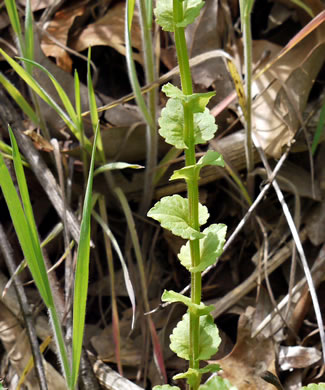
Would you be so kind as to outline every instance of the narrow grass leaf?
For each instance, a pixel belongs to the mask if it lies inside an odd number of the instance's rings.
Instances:
[[[9,131],[13,152],[13,160],[21,198],[23,205],[23,213],[25,217],[24,235],[28,237],[29,242],[27,251],[29,252],[29,246],[32,245],[32,251],[28,256],[24,253],[29,267],[35,282],[46,305],[49,307],[54,305],[51,290],[43,257],[41,250],[36,226],[30,200],[25,176],[21,159],[16,140],[10,127],[9,126]],[[23,252],[25,248],[22,246]]]
[[[126,51],[126,55],[128,71],[129,77],[136,100],[137,104],[145,119],[147,123],[150,127],[154,127],[154,121],[147,107],[144,99],[142,95],[140,85],[138,79],[134,61],[133,56],[130,30],[129,26],[131,23],[130,18],[131,20],[131,15],[129,14],[130,8],[133,8],[129,4],[130,0],[127,0],[127,5],[125,8],[126,15],[125,16],[125,31]]]
[[[23,53],[24,56],[29,59],[32,60],[34,59],[34,40],[33,21],[33,17],[30,0],[26,0],[25,19],[25,41]],[[31,64],[26,64],[26,68],[28,72],[32,73],[32,68]]]
[[[135,169],[140,169],[144,168],[144,166],[137,164],[131,164],[123,162],[114,162],[112,163],[108,163],[101,166],[95,170],[94,175],[95,176],[101,173],[112,170],[119,170],[128,168]]]
[[[7,11],[10,21],[12,27],[20,42],[21,44],[22,42],[22,33],[19,16],[18,13],[15,0],[5,0],[5,3]]]
[[[60,84],[52,74],[45,67],[38,63],[34,61],[27,58],[18,58],[28,64],[30,64],[38,68],[46,74],[52,82],[65,108],[67,112],[70,117],[71,121],[75,124],[77,120],[77,116],[73,106],[69,98],[64,90]]]
[[[90,227],[91,209],[92,193],[93,175],[98,133],[99,133],[99,124],[98,124],[94,139],[90,168],[84,203],[82,220],[81,225],[80,238],[77,257],[77,261],[75,279],[73,313],[73,336],[72,359],[72,371],[70,387],[74,388],[77,382],[81,355],[85,322],[86,306],[88,286],[89,266],[90,242]]]
[[[29,104],[18,89],[0,72],[0,82],[13,99],[22,110],[33,123],[37,126],[39,125],[39,119],[32,107]]]
[[[90,109],[91,119],[93,129],[94,133],[95,133],[97,125],[99,121],[95,94],[92,81],[90,64],[91,56],[91,49],[90,47],[88,51],[87,70],[87,78],[88,96]],[[98,135],[97,149],[98,149],[101,161],[105,162],[105,156],[101,135],[100,131]]]
[[[80,136],[76,128],[75,123],[71,119],[61,108],[54,100],[39,84],[27,71],[9,56],[0,48],[0,54],[3,55],[6,60],[16,72],[36,93],[52,108],[53,108],[66,124],[80,142]],[[89,140],[85,137],[85,146],[90,155],[91,153],[91,144]]]
[[[129,0],[128,2],[127,0],[128,12],[129,17],[128,22],[128,29],[131,31],[132,24],[133,20],[135,5],[135,0]]]

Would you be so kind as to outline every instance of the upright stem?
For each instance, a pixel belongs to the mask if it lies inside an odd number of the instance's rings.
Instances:
[[[188,55],[184,28],[175,26],[179,21],[183,20],[183,3],[178,0],[173,0],[173,11],[175,27],[175,40],[183,93],[189,95],[193,93],[191,74]],[[185,151],[185,157],[186,165],[194,165],[196,162],[195,153],[194,124],[193,111],[184,103],[184,138],[187,148]],[[187,189],[189,205],[189,216],[191,227],[197,230],[200,230],[199,221],[199,207],[198,183],[197,178],[187,182]],[[199,318],[190,313],[190,368],[199,368],[199,363],[198,359],[199,351]],[[191,273],[191,298],[193,303],[200,304],[201,300],[201,273]],[[191,259],[192,266],[197,266],[200,262],[200,252],[199,239],[190,241]],[[190,389],[196,390],[197,386],[190,386]]]
[[[254,161],[252,139],[252,115],[251,111],[252,99],[251,91],[252,79],[252,46],[251,27],[250,18],[251,12],[244,10],[244,14],[242,18],[243,26],[244,51],[245,71],[245,77],[246,111],[245,115],[246,125],[245,150],[247,169],[248,173],[252,172],[254,165]]]
[[[151,201],[153,192],[153,180],[155,169],[157,162],[157,149],[158,137],[156,123],[156,121],[157,88],[153,88],[148,93],[148,105],[149,111],[153,120],[153,125],[147,124],[147,153],[146,170],[144,188],[144,195],[140,207],[140,212],[141,214],[146,212]],[[139,0],[139,4],[142,36],[145,70],[146,84],[150,84],[154,82],[156,78],[154,60],[154,59],[151,24],[148,18],[148,12],[145,0]]]

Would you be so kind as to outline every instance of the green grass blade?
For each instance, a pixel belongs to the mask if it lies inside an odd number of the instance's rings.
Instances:
[[[70,118],[74,124],[76,124],[77,118],[77,116],[73,106],[69,98],[66,93],[62,87],[52,74],[43,66],[34,61],[27,58],[19,58],[20,60],[25,62],[26,63],[34,66],[38,68],[44,72],[49,77],[53,84]]]
[[[22,163],[16,140],[10,127],[9,128],[9,132],[12,145],[14,166],[19,189],[23,205],[23,215],[24,213],[26,223],[24,228],[25,232],[24,234],[29,236],[29,245],[32,245],[33,251],[29,255],[29,257],[25,255],[26,259],[35,282],[46,305],[49,307],[54,305],[50,286],[41,250],[36,226],[30,200]],[[14,224],[16,230],[17,224]],[[22,246],[23,252],[25,248]]]
[[[154,127],[154,120],[151,115],[147,107],[144,99],[141,93],[141,88],[138,80],[134,61],[133,56],[131,40],[131,31],[130,27],[132,23],[130,11],[132,11],[132,3],[129,5],[130,1],[133,2],[133,0],[127,0],[127,5],[125,8],[126,15],[125,16],[125,31],[126,51],[126,55],[129,77],[135,97],[137,103],[147,123],[150,127]]]
[[[129,0],[127,3],[129,19],[128,20],[128,28],[130,32],[131,30],[133,20],[135,5],[135,0]]]
[[[319,119],[316,130],[312,145],[312,154],[314,155],[315,153],[322,134],[324,130],[325,118],[325,102],[324,102],[321,109]]]
[[[22,110],[37,127],[39,124],[39,120],[35,112],[17,88],[0,72],[0,82],[4,87],[10,95]]]
[[[80,135],[81,155],[81,159],[83,163],[83,171],[85,183],[87,178],[88,170],[88,162],[85,145],[85,138],[83,122],[82,115],[81,96],[80,91],[80,83],[79,76],[77,70],[75,70],[74,77],[75,102],[75,108],[77,119],[77,131],[78,131]]]
[[[22,33],[19,16],[18,13],[15,0],[5,0],[5,3],[7,11],[10,21],[12,27],[19,40],[21,46],[22,42]]]
[[[76,128],[75,123],[71,119],[61,108],[54,100],[39,84],[27,71],[9,56],[0,48],[0,54],[3,55],[6,60],[16,72],[36,93],[52,108],[56,111],[79,141],[80,141],[80,136]],[[85,147],[91,155],[91,144],[89,140],[85,137]]]
[[[293,3],[301,8],[312,18],[316,17],[315,16],[314,12],[313,12],[312,8],[307,5],[307,2],[299,0],[289,0]]]
[[[27,59],[33,60],[34,58],[34,41],[33,20],[33,16],[31,8],[30,0],[26,0],[25,21],[25,42],[23,54]],[[32,71],[32,67],[30,64],[26,64],[26,68],[29,73],[33,72]]]
[[[99,123],[95,134],[90,167],[84,203],[79,244],[77,258],[75,278],[73,312],[73,336],[72,359],[72,373],[70,385],[70,388],[73,389],[77,382],[81,355],[85,322],[86,306],[88,286],[89,264],[90,240],[90,222],[91,214],[92,192],[93,175],[95,158],[97,142],[97,138],[99,133]]]
[[[92,126],[95,133],[99,120],[96,101],[95,94],[92,81],[90,65],[91,53],[91,49],[90,47],[88,51],[87,72],[87,78],[88,96],[90,109]],[[105,160],[105,154],[104,152],[102,140],[100,132],[99,131],[98,138],[97,147],[98,149],[101,161],[104,162]]]
[[[10,137],[12,142],[13,157],[17,180],[24,209],[23,208],[8,170],[0,153],[0,185],[8,207],[15,230],[31,273],[36,285],[43,300],[50,312],[54,328],[56,340],[58,344],[59,352],[67,382],[70,377],[71,372],[65,347],[61,326],[59,321],[54,320],[58,318],[56,311],[45,265],[41,250],[36,227],[30,202],[27,186],[20,155],[16,141],[11,129],[9,128]]]

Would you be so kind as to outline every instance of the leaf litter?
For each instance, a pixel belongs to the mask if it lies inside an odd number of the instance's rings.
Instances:
[[[311,89],[314,101],[318,99],[312,89],[319,73],[324,61],[324,23],[309,35],[253,82],[256,95],[254,105],[256,130],[264,150],[272,157],[279,158],[284,148],[296,135],[299,128],[309,126],[304,117],[305,106],[314,102],[308,98]],[[250,318],[255,309],[246,309],[247,306],[255,306],[256,291],[243,298],[216,319],[217,324],[236,342],[230,355],[215,360],[223,369],[223,373],[237,389],[274,388],[260,378],[266,369],[276,375],[275,362],[280,363],[280,369],[290,370],[298,367],[310,370],[311,365],[315,367],[314,381],[320,373],[318,340],[314,337],[311,345],[302,346],[299,339],[294,339],[290,345],[283,345],[287,340],[282,338],[280,350],[276,352],[276,342],[271,335],[252,337]],[[68,15],[69,9],[62,6],[49,23],[54,37],[74,50],[81,51],[90,45],[110,46],[124,56],[123,15],[124,2],[117,2],[108,7],[104,15],[88,24],[84,24],[77,35],[69,36],[73,20],[81,11],[73,14],[65,26],[59,12]],[[261,253],[262,239],[255,226],[247,224],[230,249],[219,261],[218,266],[205,278],[204,298],[217,304],[215,299],[238,287],[238,281],[244,281],[256,266],[251,260],[255,253]],[[315,259],[318,246],[325,242],[322,233],[324,206],[312,199],[310,183],[315,180],[318,191],[317,201],[324,195],[324,186],[319,184],[319,173],[322,167],[324,148],[320,148],[318,159],[315,163],[316,177],[312,177],[308,160],[307,148],[293,150],[289,158],[302,181],[295,184],[301,201],[302,224],[306,224],[310,241],[305,242],[310,263]],[[231,227],[229,235],[243,215],[244,209],[237,200],[241,195],[229,177],[222,179],[214,177],[201,189],[207,193],[205,202],[213,212],[210,218],[227,222]],[[221,26],[212,15],[222,12],[216,1],[207,1],[207,10],[202,15],[197,26],[188,32],[194,56],[224,46],[225,50],[229,49],[225,31],[215,31]],[[160,235],[155,252],[151,251],[151,261],[161,263],[158,271],[148,262],[147,267],[149,286],[184,286],[187,282],[181,269],[174,265],[170,267],[181,244],[177,245],[177,249]],[[128,156],[129,146],[110,146],[110,139],[121,133],[124,138],[129,128],[124,123],[131,114],[125,107],[120,105],[118,115],[109,123],[105,148],[112,151],[112,157],[122,148],[126,157],[125,161],[142,163],[145,155],[145,148],[141,132],[130,139],[135,151]],[[222,59],[218,74],[213,73],[216,67],[203,62],[195,67],[195,82],[201,93],[216,85],[221,86],[229,95],[232,87],[231,79]],[[129,334],[130,316],[121,324],[122,360],[126,366],[137,366],[143,355],[143,339],[139,327],[133,336]],[[100,359],[116,363],[112,349],[112,329],[106,316],[95,316],[102,332],[91,340]],[[282,218],[273,194],[269,193],[257,211],[265,223],[269,236],[278,228],[275,221]],[[276,58],[284,44],[276,46],[266,39],[273,31],[271,27],[261,32],[262,40],[254,40],[255,65],[259,62],[266,50],[271,52],[271,58]],[[227,166],[229,160],[237,162],[235,171],[239,176],[244,167],[238,163],[242,157],[238,150],[234,156],[234,140],[241,126],[237,125],[229,132],[229,144],[223,152]],[[284,266],[269,276],[276,298],[279,299],[286,293],[288,270]],[[141,196],[141,173],[127,173],[119,180],[126,192],[132,188],[133,202]],[[127,245],[123,215],[117,208],[111,211],[112,223],[119,241]],[[57,65],[63,62],[66,71],[75,65],[65,60],[71,55],[54,45],[45,50],[45,55],[57,58]],[[316,329],[311,309],[297,328],[301,339]],[[227,111],[224,123],[217,120],[221,132],[227,131],[227,125],[234,119],[229,114],[234,111],[241,121],[241,112],[234,99]],[[92,294],[96,294],[97,277],[99,289],[106,277],[94,270]],[[141,41],[137,24],[132,37],[134,48],[141,52]],[[294,209],[291,185],[283,187],[290,209]],[[58,75],[58,80],[71,90],[72,80],[66,81]],[[159,324],[160,336],[164,340],[163,333],[166,325],[162,319]],[[118,300],[121,307],[127,306],[123,292]],[[292,17],[293,11],[286,7],[285,21]],[[168,191],[166,181],[160,182],[160,191]],[[108,110],[104,115],[109,120],[113,118],[113,110]],[[159,379],[152,374],[148,377],[153,385]],[[173,360],[167,368],[172,372],[177,363]],[[152,309],[157,306],[157,300],[150,296]],[[130,276],[136,286],[136,274],[133,269]],[[114,100],[104,95],[103,105]],[[51,247],[48,254],[55,257],[57,251]],[[270,252],[281,249],[281,242],[279,248],[274,245],[269,248]],[[213,108],[218,103],[213,97],[209,107]],[[304,137],[299,137],[296,144],[304,144]],[[96,305],[92,303],[89,312],[96,312]],[[263,61],[257,68],[257,73],[266,65]],[[210,147],[218,146],[218,141],[212,140]],[[169,49],[172,44],[168,41],[163,50]],[[48,43],[44,37],[41,44],[43,48]],[[175,162],[174,167],[182,168],[182,163]],[[200,176],[204,179],[207,171],[203,169]],[[104,191],[101,183],[97,183],[97,189]],[[306,179],[299,173],[302,168],[306,174]],[[128,261],[133,258],[128,249],[127,254]],[[290,181],[292,174],[286,173],[286,179]],[[136,381],[135,371],[129,377]],[[142,64],[141,56],[137,54],[136,59]],[[144,357],[150,361],[151,356],[148,352]],[[233,41],[235,58],[237,43]],[[160,276],[152,277],[152,272],[157,272]],[[41,7],[47,7],[48,3],[42,2]],[[104,350],[111,352],[106,357]],[[36,2],[32,2],[32,7],[36,7]],[[316,210],[311,214],[311,206]],[[259,288],[267,288],[262,283]],[[273,311],[271,304],[267,310]],[[287,41],[293,36],[287,35]],[[80,188],[80,181],[75,184]],[[183,313],[178,312],[179,319]],[[320,288],[319,294],[324,293]]]

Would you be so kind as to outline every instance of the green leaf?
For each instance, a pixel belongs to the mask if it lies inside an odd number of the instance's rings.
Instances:
[[[220,365],[216,364],[209,364],[201,369],[197,369],[189,368],[186,372],[178,374],[174,376],[173,377],[174,380],[185,379],[187,379],[187,381],[190,386],[194,386],[201,381],[201,376],[206,373],[214,373],[221,370]]]
[[[39,291],[47,307],[52,307],[54,303],[46,269],[40,246],[39,239],[29,195],[27,184],[20,154],[17,143],[11,128],[9,127],[9,133],[12,146],[12,152],[16,176],[23,207],[23,214],[25,217],[25,222],[22,226],[18,226],[19,222],[14,217],[15,213],[12,209],[13,207],[20,209],[20,201],[16,204],[11,204],[12,198],[9,203],[7,197],[6,200],[15,228],[18,237],[22,247],[24,254],[33,277]],[[29,245],[32,244],[32,252],[29,252]],[[26,249],[26,237],[29,242]],[[25,237],[19,237],[22,233]],[[16,199],[17,194],[13,195]],[[3,186],[2,188],[4,193],[5,193]],[[25,253],[25,248],[28,253]],[[7,185],[11,186],[8,182]]]
[[[8,93],[9,93],[16,103],[35,125],[38,126],[39,124],[39,119],[35,112],[28,102],[26,100],[18,89],[0,72],[0,83],[4,86]]]
[[[199,93],[195,93],[190,95],[186,95],[177,87],[170,83],[166,83],[162,88],[162,90],[166,95],[167,97],[172,98],[176,98],[182,100],[186,104],[190,105],[193,113],[204,112],[204,110],[212,96],[214,96],[216,92]]]
[[[200,13],[201,8],[204,6],[204,1],[200,0],[190,0],[186,1],[183,2],[186,6],[186,7],[184,11],[184,17],[182,22],[177,23],[177,27],[185,27],[190,24],[193,23],[196,18]]]
[[[174,30],[173,8],[173,0],[158,0],[156,4],[156,9],[155,7],[154,12],[156,19],[157,24],[159,24],[165,32],[166,31],[173,32]]]
[[[318,384],[310,384],[307,386],[302,387],[301,390],[325,390],[325,383],[320,383]]]
[[[208,150],[206,154],[194,165],[187,166],[178,170],[175,170],[173,174],[169,180],[185,179],[190,181],[195,179],[198,180],[199,178],[200,171],[204,166],[211,165],[224,167],[224,161],[222,155],[215,151]]]
[[[114,162],[112,163],[108,163],[101,166],[95,170],[94,175],[95,176],[103,172],[110,170],[119,170],[128,168],[135,169],[140,169],[144,168],[144,166],[136,164],[131,164],[123,162]]]
[[[217,126],[215,123],[215,118],[210,113],[209,109],[205,108],[204,112],[200,113],[195,113],[194,116],[194,128],[195,144],[205,144],[205,143],[213,138],[217,130]]]
[[[184,112],[182,100],[177,98],[172,98],[168,100],[166,107],[162,110],[159,122],[160,128],[159,132],[166,142],[174,146],[178,149],[186,149],[187,145],[185,144],[183,135],[184,121]],[[194,128],[195,144],[202,144],[213,138],[217,128],[214,117],[210,115],[209,111],[206,107],[203,113],[194,113]]]
[[[125,34],[126,56],[127,66],[129,78],[135,97],[138,106],[145,120],[150,127],[154,128],[155,126],[153,118],[146,104],[146,102],[142,94],[141,89],[138,78],[135,64],[133,56],[131,37],[131,30],[133,11],[132,7],[133,7],[134,0],[127,0],[125,10]]]
[[[204,238],[200,240],[200,264],[196,267],[191,267],[191,258],[190,247],[189,242],[182,246],[178,257],[182,265],[186,268],[191,272],[201,272],[211,265],[215,263],[218,257],[222,254],[226,236],[227,226],[223,224],[213,224],[203,230]]]
[[[80,141],[80,135],[75,123],[73,121],[62,109],[54,100],[40,85],[27,71],[9,56],[0,48],[0,53],[17,73],[49,106],[54,109],[57,113],[63,120],[76,137]],[[85,137],[85,146],[88,152],[91,153],[91,144],[89,140]],[[37,66],[35,62],[23,59],[32,63]],[[59,95],[60,93],[64,94],[60,88]],[[44,68],[46,72],[48,71]],[[55,85],[58,86],[58,84]]]
[[[153,387],[153,390],[179,390],[181,389],[177,386],[163,385],[158,385]]]
[[[76,122],[76,114],[71,102],[69,98],[64,90],[60,84],[52,74],[43,66],[34,61],[27,58],[21,58],[19,57],[20,60],[30,65],[32,65],[38,68],[44,72],[49,78],[52,82],[70,118],[74,125]],[[38,93],[36,89],[35,91]]]
[[[200,390],[237,390],[237,389],[234,385],[233,387],[229,381],[229,380],[223,378],[219,376],[215,376],[209,380],[206,384],[200,386],[199,389]]]
[[[7,8],[7,13],[9,17],[11,25],[20,42],[20,45],[22,42],[22,33],[20,21],[17,8],[16,5],[16,1],[14,0],[5,0],[6,10]],[[23,49],[23,47],[20,48]]]
[[[90,243],[90,223],[91,215],[92,191],[94,164],[97,145],[97,141],[99,133],[99,126],[95,133],[87,186],[85,195],[82,218],[80,232],[80,237],[77,258],[77,262],[75,274],[74,299],[73,306],[73,334],[72,357],[72,372],[70,388],[75,388],[77,382],[81,355],[84,331],[86,308],[88,285],[89,265]]]
[[[204,237],[204,235],[190,226],[189,217],[189,208],[188,199],[184,198],[179,195],[174,195],[172,196],[164,197],[150,209],[147,215],[152,218],[160,222],[161,226],[171,231],[175,235],[180,236],[183,238],[192,240]],[[209,216],[208,209],[199,203],[199,224],[202,225],[206,223]]]
[[[200,316],[199,351],[198,360],[204,360],[208,359],[217,352],[219,345],[221,341],[217,327],[214,322],[213,318],[210,314],[205,316]],[[190,351],[189,328],[189,313],[186,313],[181,321],[177,325],[170,337],[171,342],[170,349],[177,354],[178,357],[186,360],[190,360]]]
[[[189,311],[197,315],[197,316],[201,316],[209,314],[215,307],[213,305],[207,306],[203,303],[201,301],[200,305],[196,304],[191,301],[191,298],[185,296],[172,290],[166,291],[168,290],[165,290],[162,296],[162,301],[167,302],[180,302],[186,305],[189,309]]]

